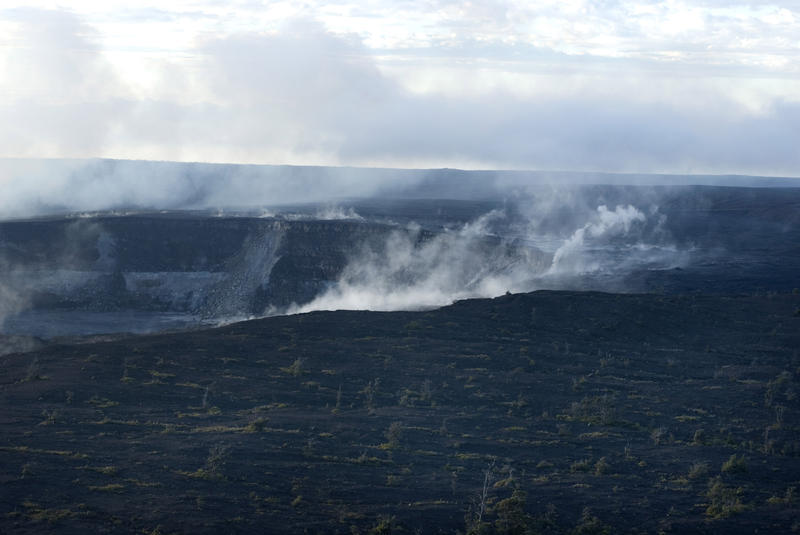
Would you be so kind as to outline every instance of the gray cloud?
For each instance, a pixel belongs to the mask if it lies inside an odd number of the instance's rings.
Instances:
[[[153,94],[143,99],[123,83],[102,50],[94,43],[91,30],[74,15],[55,11],[12,10],[2,14],[21,25],[10,60],[9,81],[2,88],[6,96],[0,108],[0,154],[6,156],[105,156],[186,160],[347,164],[351,165],[501,167],[648,172],[695,172],[800,175],[799,102],[777,99],[756,112],[714,89],[714,84],[689,83],[679,92],[663,77],[635,71],[626,78],[603,72],[588,80],[554,76],[547,94],[525,96],[500,89],[469,96],[411,92],[383,71],[359,38],[332,34],[321,23],[296,19],[274,33],[240,33],[203,40],[191,68],[170,60],[163,64]],[[129,197],[153,195],[137,193],[142,181],[121,178],[119,188]],[[73,191],[69,182],[62,182],[54,190]],[[160,190],[170,195],[170,178]],[[592,72],[592,61],[585,59],[587,72]],[[34,188],[17,182],[11,188]]]
[[[100,48],[92,42],[94,32],[77,17],[67,12],[26,9],[2,11],[2,17],[18,24],[19,30],[9,37],[11,54],[7,55],[0,87],[5,97],[0,103],[0,151],[7,156],[46,156],[60,153],[75,156],[90,156],[102,150],[113,131],[125,118],[128,105],[125,100],[125,89],[115,75],[111,66],[103,57]]]
[[[573,95],[527,98],[496,92],[485,96],[456,98],[437,95],[411,94],[380,73],[358,41],[336,38],[315,25],[300,25],[279,36],[240,36],[207,44],[215,79],[225,81],[215,87],[219,94],[232,95],[240,104],[236,111],[246,115],[226,129],[226,135],[235,135],[239,146],[252,146],[259,141],[290,145],[291,150],[317,151],[334,155],[339,161],[359,163],[444,162],[468,161],[498,166],[636,171],[707,171],[796,174],[800,168],[800,157],[794,149],[799,136],[794,129],[800,104],[777,101],[773,109],[758,115],[748,113],[733,102],[719,102],[700,111],[697,103],[689,102],[683,107],[671,102],[647,101],[626,92],[613,97],[613,84],[595,96],[590,89]],[[620,86],[625,92],[637,88]],[[698,95],[698,99],[710,99],[709,95]]]

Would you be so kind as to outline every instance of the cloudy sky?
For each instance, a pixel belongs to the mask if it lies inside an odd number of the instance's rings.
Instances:
[[[299,1],[207,0],[158,2],[6,0],[0,3],[0,157],[98,157],[192,161],[411,167],[509,168],[689,173],[731,173],[800,176],[800,3],[794,0],[666,0],[488,0],[477,2],[434,0]]]

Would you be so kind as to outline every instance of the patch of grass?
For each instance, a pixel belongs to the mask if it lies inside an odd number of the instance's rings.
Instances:
[[[704,429],[701,428],[696,430],[693,436],[692,443],[694,445],[701,445],[705,444],[706,440],[706,435]]]
[[[567,410],[564,416],[567,420],[574,421],[578,421],[591,424],[610,425],[614,422],[616,415],[613,397],[606,394],[601,396],[584,397],[578,402],[573,402]]]
[[[747,465],[744,457],[734,454],[732,454],[728,460],[722,464],[721,471],[724,473],[736,474],[739,473],[747,473]]]
[[[199,384],[191,382],[181,382],[179,383],[175,383],[175,386],[179,386],[189,388],[199,389],[203,389],[206,388]]]
[[[266,423],[268,422],[268,418],[257,418],[249,423],[242,431],[246,433],[259,433],[264,431],[266,427]]]
[[[35,522],[46,522],[50,524],[55,524],[62,520],[77,516],[77,514],[69,509],[51,509],[35,507],[30,507],[26,512],[29,519]]]
[[[115,401],[105,398],[100,398],[95,396],[87,401],[87,403],[93,405],[98,408],[108,408],[118,406],[119,402]]]
[[[774,495],[767,499],[767,503],[771,505],[788,505],[797,502],[796,487],[789,487],[783,496]]]
[[[581,433],[578,437],[579,440],[590,440],[606,438],[612,435],[607,432],[601,432],[593,432]]]
[[[588,507],[583,509],[581,516],[573,530],[569,533],[572,535],[607,535],[611,533],[611,527],[605,524],[597,517],[593,515]]]
[[[163,483],[157,482],[148,482],[140,480],[133,478],[127,478],[123,480],[137,487],[146,488],[161,487]]]
[[[734,514],[747,510],[749,508],[742,502],[741,497],[743,490],[741,487],[735,488],[725,485],[719,476],[709,480],[708,489],[706,497],[711,501],[705,511],[707,516],[717,519],[726,518]]]
[[[88,470],[104,474],[105,475],[113,476],[117,475],[119,471],[116,467],[112,466],[108,466],[96,467],[86,466],[85,469]]]
[[[594,473],[598,476],[605,475],[611,473],[611,465],[607,462],[606,457],[601,457],[595,464],[594,469]]]
[[[573,462],[570,466],[570,473],[583,472],[589,472],[592,467],[592,463],[590,458],[585,459]]]
[[[196,479],[209,480],[215,479],[218,477],[213,474],[207,470],[203,468],[199,468],[194,471],[188,471],[176,470],[175,473],[188,477]]]
[[[162,379],[172,378],[175,377],[175,374],[168,373],[155,370],[149,370],[150,375],[155,378]]]
[[[109,484],[100,486],[88,486],[89,490],[104,492],[112,492],[116,493],[120,492],[125,488],[123,484],[116,483]]]
[[[663,443],[666,439],[668,434],[666,427],[659,427],[650,432],[650,437],[654,445],[659,445]]]
[[[247,429],[245,427],[218,425],[213,426],[207,426],[197,427],[188,432],[193,433],[226,433],[243,432]]]
[[[280,370],[285,373],[293,376],[297,377],[305,373],[303,367],[305,359],[297,357],[292,364],[286,367],[281,367]]]
[[[30,448],[27,446],[1,446],[0,451],[6,451],[24,454],[28,454],[37,455],[37,454],[54,455],[75,459],[85,459],[89,457],[85,454],[83,454],[66,450],[48,450],[44,449]]]
[[[709,467],[708,463],[702,462],[695,462],[690,468],[688,472],[688,477],[691,479],[698,479],[706,476],[709,471]]]
[[[380,446],[383,449],[393,449],[398,448],[400,444],[400,440],[403,435],[403,425],[399,422],[393,422],[389,427],[384,434],[387,440],[388,441]]]

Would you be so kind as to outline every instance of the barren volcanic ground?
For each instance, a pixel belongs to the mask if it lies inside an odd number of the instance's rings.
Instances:
[[[0,222],[0,533],[514,533],[780,533],[800,530],[800,188],[578,186],[561,190],[536,189],[525,196],[443,200],[398,197],[290,207],[279,213],[154,212],[83,214]],[[209,328],[247,316],[348,307],[417,312],[335,311],[276,316]]]
[[[441,309],[422,312],[322,312],[249,321],[216,329],[45,347],[37,351],[4,355],[0,369],[2,434],[0,441],[0,530],[9,533],[206,533],[231,532],[426,533],[468,531],[494,533],[719,533],[786,532],[799,529],[800,447],[800,296],[790,294],[734,297],[539,292],[460,302]]]

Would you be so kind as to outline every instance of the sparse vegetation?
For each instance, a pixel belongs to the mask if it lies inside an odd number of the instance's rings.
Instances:
[[[713,518],[725,518],[734,514],[742,512],[747,509],[741,499],[743,488],[736,488],[726,485],[718,476],[709,480],[707,494],[706,495],[710,502],[706,510],[706,514]]]
[[[41,372],[41,366],[38,357],[35,356],[29,364],[24,377],[23,380],[25,382],[33,381],[42,379]]]
[[[401,422],[392,422],[388,428],[385,433],[386,442],[383,446],[387,449],[397,449],[400,445],[400,440],[403,434],[403,427]]]
[[[800,407],[792,389],[800,359],[793,354],[799,332],[786,329],[766,338],[775,326],[774,317],[789,310],[785,297],[710,298],[545,293],[466,302],[441,310],[377,315],[344,312],[277,317],[213,330],[44,349],[34,354],[5,355],[5,418],[0,456],[7,468],[4,505],[0,504],[0,530],[43,533],[70,532],[89,522],[113,532],[114,517],[132,530],[256,532],[282,525],[314,532],[426,532],[430,526],[445,532],[500,533],[611,533],[714,529],[732,517],[744,531],[763,527],[766,520],[790,532],[789,513],[796,507],[797,419]],[[21,381],[34,358],[46,364],[48,380]],[[646,328],[622,329],[631,309]],[[675,323],[684,325],[685,339],[673,337]],[[535,330],[530,326],[531,306],[537,309]],[[571,305],[569,329],[562,316]],[[677,361],[670,367],[662,348]],[[422,328],[403,328],[416,319]]]
[[[290,366],[286,367],[280,367],[281,371],[290,375],[297,377],[304,373],[303,364],[304,366],[305,359],[297,357]]]
[[[611,528],[605,524],[597,517],[592,514],[591,510],[588,507],[583,509],[581,516],[576,526],[570,533],[572,535],[609,535],[611,532]]]
[[[650,437],[654,445],[658,445],[662,444],[665,440],[667,436],[667,429],[664,427],[659,427],[650,432]]]
[[[727,461],[722,464],[721,471],[724,473],[734,474],[747,472],[747,465],[746,461],[743,456],[732,454]]]
[[[709,468],[708,463],[703,462],[693,463],[688,472],[688,477],[691,479],[700,479],[705,477],[709,472]]]

